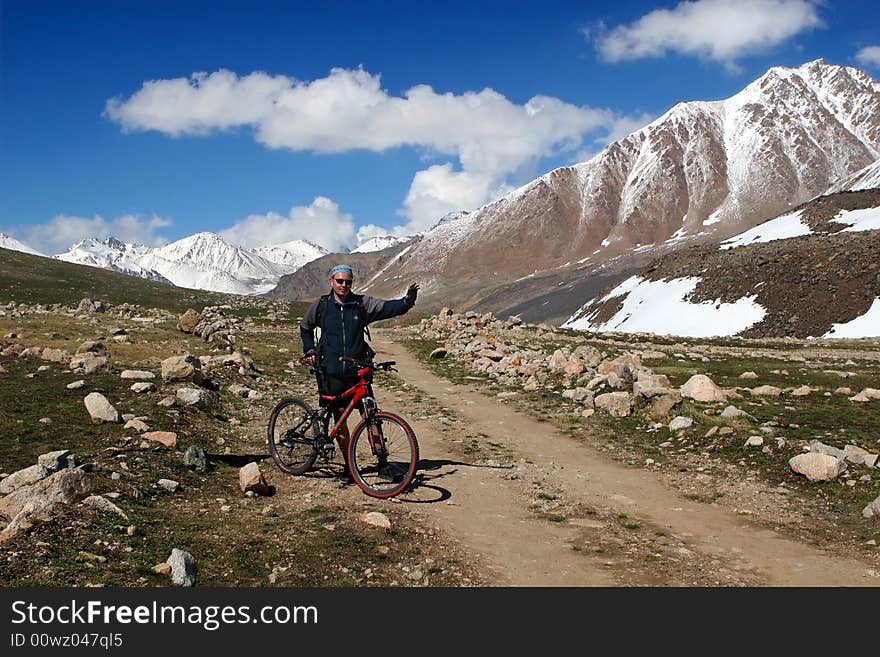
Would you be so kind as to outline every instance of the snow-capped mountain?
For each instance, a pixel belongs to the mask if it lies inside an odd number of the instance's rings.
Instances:
[[[276,264],[288,266],[298,269],[307,263],[330,252],[321,246],[305,240],[294,240],[277,245],[252,248],[250,251],[268,261]]]
[[[102,240],[95,238],[88,238],[72,245],[68,251],[52,257],[57,259],[72,263],[103,268],[156,281],[171,282],[158,272],[141,264],[139,260],[150,253],[151,249],[143,245],[126,243],[112,236]]]
[[[45,255],[20,241],[7,234],[0,232],[0,248],[8,249],[45,257]]]
[[[377,236],[365,241],[349,252],[354,253],[365,253],[383,250],[392,246],[398,245],[411,239],[411,237],[396,237],[389,235],[384,236]]]
[[[54,257],[65,261],[104,268],[128,274],[170,283],[182,287],[245,295],[263,293],[272,289],[282,275],[291,273],[307,262],[327,252],[315,245],[297,241],[260,249],[248,249],[229,243],[216,233],[200,232],[159,248],[126,243],[113,237],[102,240],[90,238],[73,245],[70,250]],[[273,259],[264,257],[261,253],[269,254]]]
[[[442,223],[426,233],[405,258],[387,269],[369,291],[379,295],[402,279],[421,280],[428,299],[432,289],[442,290],[446,303],[477,305],[499,287],[535,273],[594,266],[651,246],[698,235],[716,239],[732,236],[825,192],[832,184],[874,162],[880,154],[880,83],[857,68],[833,65],[817,60],[795,68],[775,67],[728,100],[680,102],[651,124],[614,143],[587,162],[556,169],[501,198],[454,221]]]

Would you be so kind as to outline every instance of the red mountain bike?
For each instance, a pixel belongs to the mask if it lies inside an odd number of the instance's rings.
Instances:
[[[348,461],[351,475],[356,484],[368,495],[379,498],[390,498],[406,490],[414,478],[419,457],[419,449],[415,434],[406,421],[397,415],[379,410],[372,389],[372,375],[375,370],[393,371],[394,361],[380,363],[354,361],[358,366],[359,381],[337,396],[319,395],[325,404],[316,412],[303,399],[291,397],[281,400],[272,411],[268,427],[268,445],[274,461],[285,473],[301,475],[311,468],[320,455],[325,462],[332,460],[335,449],[334,441],[340,427],[357,407],[362,419],[351,434],[348,451]],[[329,429],[333,407],[346,404],[344,412],[331,432]],[[299,359],[300,364],[309,364],[303,359]]]

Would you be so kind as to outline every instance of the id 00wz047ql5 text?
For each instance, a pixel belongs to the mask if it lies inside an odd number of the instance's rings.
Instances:
[[[32,633],[28,634],[20,633],[11,633],[10,638],[10,646],[14,648],[23,647],[99,647],[106,650],[115,647],[121,647],[123,643],[123,635],[119,633],[104,634],[96,633],[72,633],[66,634]]]

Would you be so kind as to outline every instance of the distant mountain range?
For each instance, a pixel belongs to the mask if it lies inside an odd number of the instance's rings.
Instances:
[[[180,287],[236,294],[261,294],[273,289],[281,276],[294,272],[304,265],[329,253],[327,249],[306,240],[295,240],[275,245],[247,249],[230,243],[213,232],[200,232],[162,247],[155,248],[125,242],[112,236],[104,239],[87,238],[71,246],[69,250],[51,257],[73,263],[99,267],[152,280],[173,284]],[[390,236],[376,236],[361,244],[350,253],[368,253],[384,249],[410,239]],[[48,257],[11,236],[0,233],[0,247]]]

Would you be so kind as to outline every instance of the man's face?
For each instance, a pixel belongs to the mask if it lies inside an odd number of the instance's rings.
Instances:
[[[348,273],[337,273],[330,277],[330,280],[332,288],[336,294],[341,298],[346,297],[351,288],[353,278]]]

